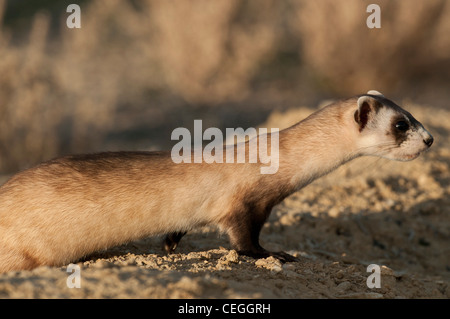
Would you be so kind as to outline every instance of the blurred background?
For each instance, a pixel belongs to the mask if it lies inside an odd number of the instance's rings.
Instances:
[[[0,0],[0,173],[8,174],[54,157],[66,154],[118,150],[168,149],[174,144],[170,139],[171,130],[181,126],[191,128],[195,119],[203,119],[203,127],[257,127],[273,112],[303,106],[317,106],[322,100],[344,98],[376,89],[399,103],[407,99],[430,109],[448,108],[450,71],[450,0],[344,0],[213,0],[136,0],[132,1],[110,0],[77,1],[73,0]],[[381,29],[370,29],[366,26],[367,6],[376,2],[381,8]],[[66,8],[71,2],[81,6],[81,29],[68,29]]]

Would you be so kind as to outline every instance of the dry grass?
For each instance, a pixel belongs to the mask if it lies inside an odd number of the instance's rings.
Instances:
[[[144,0],[132,2],[117,0],[100,1],[96,0],[82,6],[82,28],[78,30],[61,29],[58,38],[49,36],[49,15],[37,12],[25,43],[13,45],[10,33],[0,20],[0,171],[14,171],[63,153],[101,150],[107,135],[126,120],[129,127],[146,115],[149,121],[164,123],[178,111],[172,105],[181,105],[186,112],[198,105],[212,106],[237,101],[265,100],[282,100],[288,96],[296,98],[309,94],[351,95],[374,88],[390,92],[448,78],[450,43],[449,3],[445,1],[378,1],[382,9],[382,30],[368,30],[365,25],[367,1],[354,0],[342,2],[330,1],[278,1],[204,0],[182,1]],[[5,0],[0,2],[0,17],[4,16]],[[61,11],[61,21],[65,21],[67,14]]]
[[[305,60],[322,78],[326,79],[333,90],[341,93],[352,94],[356,91],[365,91],[376,83],[380,90],[405,89],[432,80],[449,80],[448,73],[450,69],[450,24],[450,2],[442,0],[419,1],[382,0],[375,2],[381,7],[381,29],[368,29],[365,22],[370,13],[365,13],[367,5],[374,1],[347,0],[344,5],[341,1],[325,0],[323,1],[296,1],[296,18],[292,26],[296,29],[303,44],[302,50]]]

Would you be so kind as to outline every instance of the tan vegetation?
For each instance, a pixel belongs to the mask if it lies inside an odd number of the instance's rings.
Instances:
[[[387,0],[375,1],[381,8],[382,16],[380,29],[369,30],[365,27],[368,14],[363,14],[368,4],[374,2],[353,0],[343,3],[339,1],[327,0],[323,1],[300,1],[296,11],[296,19],[292,26],[297,31],[302,42],[305,61],[322,77],[327,80],[332,88],[341,93],[354,94],[355,90],[363,91],[375,84],[383,91],[394,88],[405,90],[413,85],[422,84],[427,81],[435,82],[449,76],[435,71],[440,67],[450,70],[450,40],[448,36],[450,29],[448,17],[450,13],[450,2],[437,0],[425,1],[415,0],[411,1]]]

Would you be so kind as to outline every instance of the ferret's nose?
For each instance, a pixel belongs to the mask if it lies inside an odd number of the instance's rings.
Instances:
[[[431,136],[426,139],[424,139],[424,143],[429,147],[432,145],[434,140],[432,136]]]

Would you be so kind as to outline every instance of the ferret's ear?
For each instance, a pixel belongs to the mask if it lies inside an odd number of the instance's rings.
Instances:
[[[375,106],[377,102],[374,98],[366,95],[359,97],[358,102],[357,100],[358,109],[355,111],[354,116],[355,121],[358,123],[360,132],[365,128],[371,116],[371,112],[375,112]]]
[[[384,97],[385,96],[381,93],[375,90],[371,90],[367,92],[367,94],[372,95]]]

